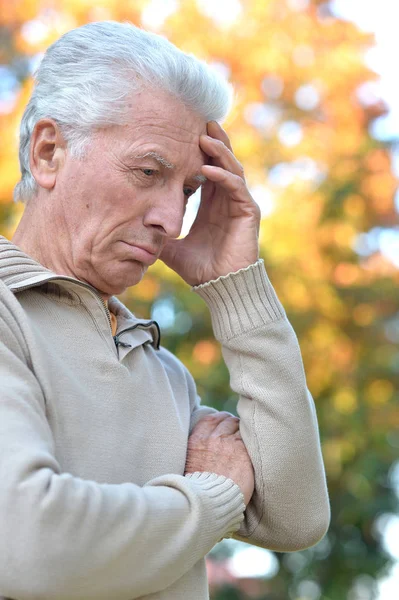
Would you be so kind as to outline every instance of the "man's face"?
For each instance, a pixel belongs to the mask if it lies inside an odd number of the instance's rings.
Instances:
[[[199,145],[199,136],[206,133],[206,122],[169,95],[146,91],[132,98],[131,119],[128,125],[111,127],[97,133],[89,143],[87,155],[83,160],[73,159],[68,153],[57,178],[54,190],[56,196],[55,217],[60,223],[60,237],[70,253],[64,257],[68,271],[75,277],[90,284],[105,295],[121,293],[127,287],[138,283],[149,266],[156,261],[167,239],[179,237],[188,196],[200,186],[200,168],[207,160]]]

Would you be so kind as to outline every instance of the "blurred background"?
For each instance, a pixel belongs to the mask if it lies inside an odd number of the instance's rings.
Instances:
[[[397,600],[399,596],[399,292],[399,196],[397,192],[399,169],[399,86],[397,82],[398,39],[395,0],[149,0],[0,0],[0,234],[11,237],[24,207],[12,203],[13,188],[19,178],[17,151],[19,121],[31,90],[31,76],[47,46],[68,30],[87,22],[108,19],[127,20],[168,37],[179,47],[201,58],[234,84],[235,104],[225,124],[238,159],[245,165],[247,182],[262,211],[261,249],[267,270],[299,339],[309,386],[316,403],[332,508],[330,533],[316,546],[304,552],[278,554],[229,540],[218,544],[207,558],[212,600],[262,599],[273,600]],[[137,315],[157,319],[163,332],[163,343],[185,363],[196,379],[203,402],[235,413],[236,397],[229,391],[227,371],[213,336],[205,303],[160,262],[151,268],[143,281],[121,297]],[[199,198],[191,198],[185,224],[185,232],[194,218]]]

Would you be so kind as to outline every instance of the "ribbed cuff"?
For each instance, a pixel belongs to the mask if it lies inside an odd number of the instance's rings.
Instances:
[[[230,479],[224,476],[208,472],[195,472],[186,474],[185,478],[190,479],[191,482],[199,488],[199,493],[204,492],[209,501],[209,518],[214,518],[218,523],[222,537],[229,537],[239,529],[244,517],[245,506],[244,497],[238,485]]]
[[[219,341],[232,338],[243,333],[286,317],[285,311],[277,296],[264,268],[263,259],[259,259],[256,263],[238,271],[192,288],[192,290],[203,298],[209,307],[215,336]]]

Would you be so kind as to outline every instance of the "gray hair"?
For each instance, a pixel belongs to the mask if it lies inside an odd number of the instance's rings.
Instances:
[[[69,31],[48,48],[35,75],[34,90],[21,120],[19,154],[21,178],[14,191],[14,201],[26,201],[36,195],[38,186],[30,170],[30,139],[36,123],[43,118],[52,118],[59,126],[71,155],[77,158],[83,158],[89,140],[94,130],[127,123],[129,116],[129,100],[133,93],[145,88],[158,88],[171,94],[206,120],[222,121],[230,108],[232,96],[231,86],[205,63],[183,52],[163,37],[140,29],[128,22],[103,21],[88,24]]]

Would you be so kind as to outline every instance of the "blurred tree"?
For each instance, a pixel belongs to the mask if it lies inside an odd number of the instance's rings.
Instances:
[[[244,164],[249,185],[262,210],[261,249],[268,273],[299,337],[309,386],[316,401],[332,506],[332,524],[327,537],[316,547],[300,553],[279,555],[280,569],[273,579],[253,588],[238,582],[235,589],[214,583],[212,600],[242,598],[356,600],[363,584],[373,599],[375,580],[391,561],[381,544],[383,515],[397,510],[397,501],[389,479],[389,469],[398,452],[399,312],[397,288],[399,273],[379,251],[378,240],[380,233],[398,224],[393,199],[397,183],[391,171],[389,146],[371,138],[368,126],[386,110],[372,92],[376,75],[365,66],[364,55],[374,40],[351,24],[334,18],[326,0],[227,0],[223,2],[156,0],[97,0],[95,4],[87,0],[0,0],[0,199],[0,232],[10,238],[23,209],[12,204],[12,190],[18,178],[16,130],[31,88],[30,75],[45,48],[67,30],[92,20],[127,20],[162,33],[184,50],[203,58],[234,83],[235,103],[226,125],[239,160]],[[176,275],[159,262],[138,286],[128,290],[122,298],[136,314],[155,317],[163,328],[163,343],[186,364],[196,379],[204,403],[234,412],[236,400],[228,387],[228,375],[213,337],[207,308]],[[209,560],[219,561],[217,547]]]

